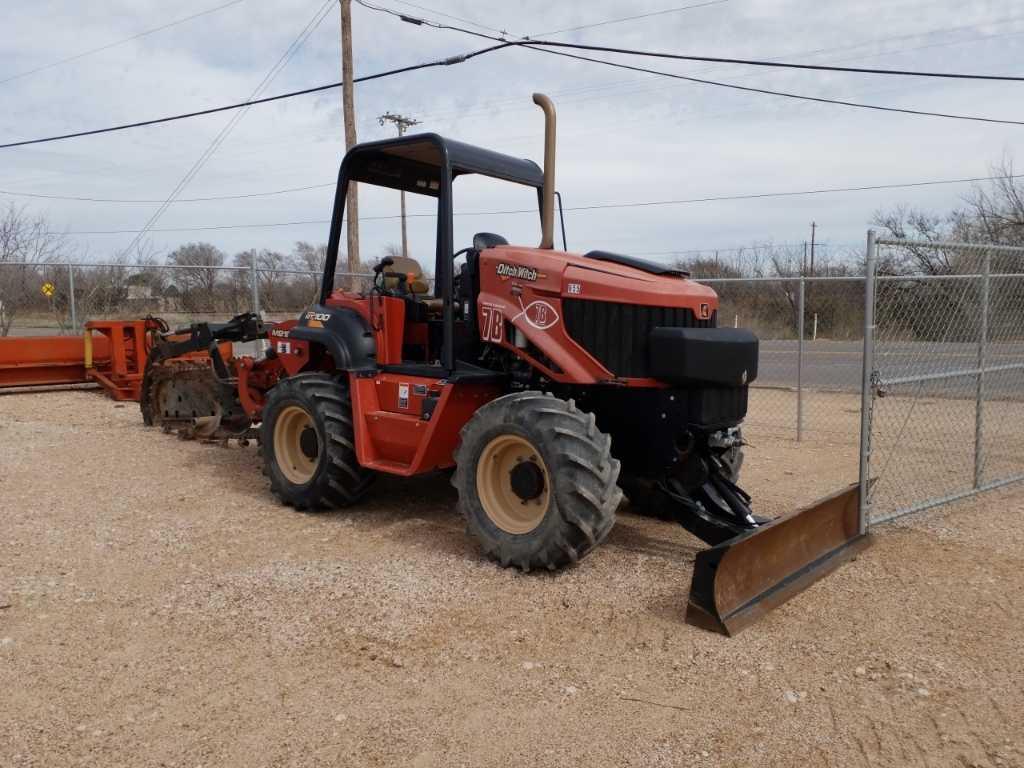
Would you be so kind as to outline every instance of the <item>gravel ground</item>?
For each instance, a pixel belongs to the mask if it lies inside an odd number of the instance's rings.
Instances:
[[[453,511],[455,498],[444,477],[379,482],[371,499],[356,510],[320,515],[298,514],[273,503],[252,450],[187,443],[143,427],[135,405],[120,407],[90,391],[0,396],[0,766],[219,766],[611,766],[764,765],[1024,766],[1023,524],[1024,489],[1007,490],[879,529],[876,544],[861,557],[733,640],[702,632],[681,622],[697,540],[666,524],[636,518],[625,507],[607,543],[579,566],[561,574],[516,575],[481,560]],[[764,436],[749,451],[744,483],[767,511],[776,512],[853,479],[848,440],[803,445]]]

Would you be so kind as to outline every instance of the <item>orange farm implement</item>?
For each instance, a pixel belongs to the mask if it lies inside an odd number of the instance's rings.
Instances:
[[[43,386],[48,387],[94,383],[99,385],[115,400],[138,401],[143,377],[149,353],[158,334],[166,333],[168,329],[161,319],[147,318],[132,320],[99,320],[86,323],[82,336],[7,337],[0,339],[0,389]]]

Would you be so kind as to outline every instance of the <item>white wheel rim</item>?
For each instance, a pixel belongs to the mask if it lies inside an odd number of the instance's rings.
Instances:
[[[548,471],[540,452],[525,438],[511,433],[493,438],[485,447],[478,462],[476,477],[477,493],[486,514],[493,524],[507,533],[521,535],[533,531],[543,520],[549,509],[551,500],[551,485]],[[542,490],[534,497],[525,500],[512,489],[512,471],[519,463],[530,462],[539,470],[542,478]]]
[[[319,463],[319,437],[317,434],[317,456],[309,457],[302,447],[302,439],[306,430],[311,430],[316,434],[312,418],[306,410],[298,406],[287,406],[278,416],[274,426],[273,441],[275,458],[278,467],[287,480],[296,485],[304,485],[311,481]]]

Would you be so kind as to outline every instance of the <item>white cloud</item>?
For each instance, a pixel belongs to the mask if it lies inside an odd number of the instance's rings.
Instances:
[[[389,109],[425,119],[422,128],[520,156],[542,158],[542,117],[528,97],[536,89],[554,95],[560,118],[558,182],[567,206],[817,188],[984,175],[993,160],[1020,147],[1020,128],[874,113],[684,83],[513,49],[451,67],[427,70],[356,86],[360,140],[390,135],[374,118]],[[868,3],[851,0],[732,0],[722,4],[566,34],[561,39],[694,53],[908,68],[1020,74],[1024,19],[1011,2]],[[0,85],[0,138],[33,137],[217,105],[247,97],[323,0],[249,1],[83,59]],[[941,211],[954,206],[965,188],[947,187],[568,213],[569,245],[649,252],[804,239],[814,218],[823,240],[860,243],[872,211],[904,200]],[[0,152],[0,189],[81,196],[163,198],[231,116],[222,114],[162,126]],[[240,193],[331,182],[344,151],[338,91],[253,108],[185,192],[186,197]],[[98,0],[87,4],[50,1],[6,6],[0,73],[17,73],[216,5],[210,0],[191,0],[170,6],[150,0]],[[898,106],[1019,119],[1020,85],[890,78],[646,60],[641,65],[756,86]],[[519,34],[561,28],[665,9],[666,2],[466,2],[427,0],[419,4]],[[487,42],[410,24],[355,6],[356,73],[364,74],[471,50]],[[325,189],[266,198],[174,205],[158,227],[201,226],[330,218],[332,191]],[[338,19],[334,9],[268,91],[272,93],[340,79]],[[67,231],[139,228],[157,206],[23,200]],[[231,252],[258,245],[286,249],[297,239],[325,240],[327,225],[153,235],[152,242],[165,251],[186,240],[208,240]],[[464,219],[464,224],[533,241],[533,216]],[[367,222],[363,229],[364,258],[399,239],[398,222]],[[486,189],[456,203],[457,211],[508,207],[514,192]],[[95,258],[113,253],[130,242],[131,235],[74,236]],[[365,195],[363,215],[397,213],[395,195]],[[427,220],[413,220],[409,228],[415,252],[430,251],[433,233]],[[378,1],[414,15],[431,15],[390,0]]]

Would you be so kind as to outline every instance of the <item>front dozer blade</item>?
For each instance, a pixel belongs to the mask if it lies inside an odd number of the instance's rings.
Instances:
[[[854,484],[799,511],[786,515],[699,553],[696,558],[686,616],[687,623],[732,636],[851,559],[870,544],[870,537],[859,530],[860,485]]]

